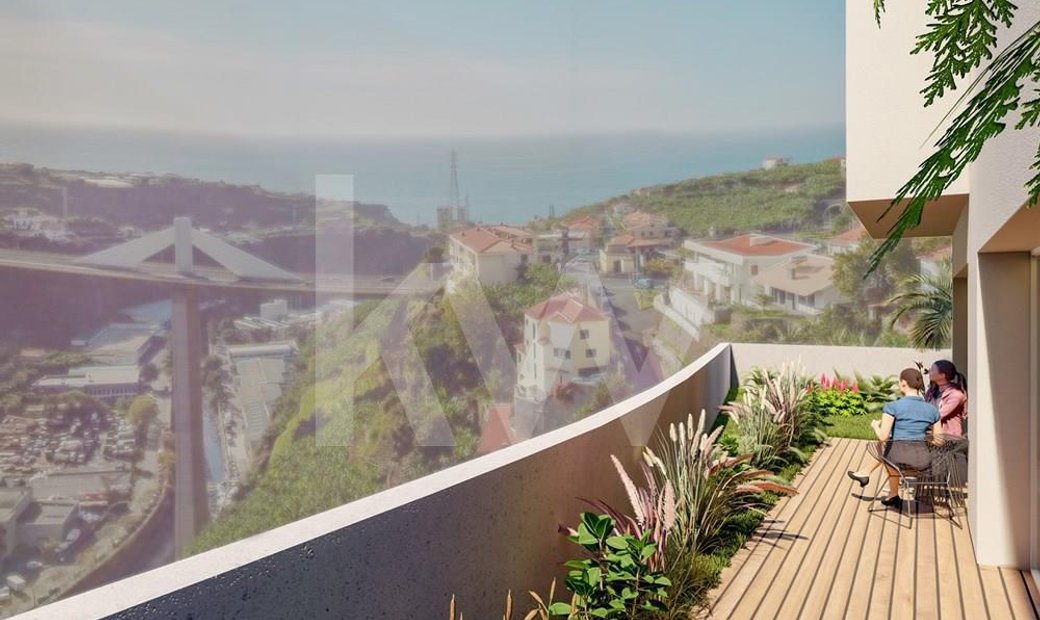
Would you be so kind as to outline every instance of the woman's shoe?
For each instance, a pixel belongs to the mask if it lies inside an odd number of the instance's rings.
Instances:
[[[881,504],[890,507],[895,508],[898,510],[902,510],[902,505],[903,499],[897,495],[880,500]]]
[[[869,476],[862,476],[851,470],[847,472],[848,477],[857,482],[858,482],[861,488],[865,487],[869,481]]]

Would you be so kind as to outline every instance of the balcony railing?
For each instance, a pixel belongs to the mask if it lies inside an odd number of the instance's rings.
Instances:
[[[306,617],[393,618],[440,617],[453,593],[465,604],[467,618],[500,617],[504,593],[543,589],[558,574],[559,563],[571,554],[567,541],[556,533],[557,525],[587,508],[577,497],[597,497],[615,505],[624,505],[623,491],[613,477],[603,475],[612,453],[633,470],[641,448],[652,439],[657,428],[705,409],[711,418],[741,374],[754,367],[774,366],[800,358],[809,373],[858,370],[865,374],[886,373],[921,356],[921,352],[899,349],[782,345],[722,344],[659,384],[578,422],[360,500],[26,613],[23,618],[173,617],[214,618]]]

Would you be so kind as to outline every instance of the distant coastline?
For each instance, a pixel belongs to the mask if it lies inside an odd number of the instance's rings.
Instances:
[[[23,126],[0,122],[0,162],[24,162],[46,167],[114,172],[168,173],[210,181],[259,186],[272,191],[313,194],[315,174],[354,174],[357,201],[388,205],[395,217],[408,224],[433,224],[436,205],[446,202],[450,193],[448,154],[453,148],[459,152],[459,176],[462,193],[470,198],[473,216],[479,220],[520,222],[547,215],[552,204],[557,214],[642,187],[713,174],[757,168],[764,157],[782,155],[804,164],[844,153],[844,128],[840,126],[741,133],[585,135],[500,138],[349,140],[299,140],[204,136],[138,131]]]

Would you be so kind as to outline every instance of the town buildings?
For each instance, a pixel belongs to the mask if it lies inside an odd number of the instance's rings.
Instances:
[[[867,231],[862,225],[857,223],[857,225],[827,240],[826,247],[827,253],[833,256],[856,250],[864,239],[868,237]]]
[[[816,249],[814,245],[763,234],[749,233],[725,239],[717,240],[686,239],[682,245],[689,255],[684,262],[684,276],[691,283],[690,290],[704,296],[707,301],[714,303],[746,304],[753,303],[760,287],[751,280],[763,270],[795,257],[810,254]]]
[[[673,245],[673,241],[669,238],[641,238],[625,233],[612,238],[599,251],[599,264],[601,275],[631,275],[641,273],[647,261],[663,250]]]
[[[122,366],[86,366],[71,368],[63,375],[48,375],[37,380],[33,385],[36,391],[47,393],[60,393],[70,391],[81,391],[93,397],[112,402],[122,398],[131,398],[141,392],[140,370],[137,365],[124,365]]]
[[[623,228],[625,233],[639,239],[657,239],[661,240],[672,239],[677,233],[677,229],[671,225],[670,220],[665,216],[638,210],[627,214],[622,217]]]
[[[527,309],[524,314],[523,345],[517,352],[517,364],[518,374],[516,386],[517,396],[531,400],[542,400],[551,394],[553,389],[578,377],[597,372],[607,367],[612,357],[610,323],[607,315],[584,296],[573,292],[564,292],[556,295]]]
[[[273,342],[259,345],[233,345],[226,348],[226,357],[232,372],[232,380],[236,403],[242,414],[246,441],[251,452],[258,446],[270,424],[274,409],[282,393],[282,388],[291,377],[292,361],[296,354],[295,344],[291,342]]]
[[[763,294],[776,306],[798,314],[815,315],[833,304],[843,301],[832,280],[834,260],[828,257],[813,254],[798,255],[759,271],[751,280],[753,285],[761,288]]]
[[[516,281],[520,276],[522,269],[533,261],[534,251],[531,234],[521,228],[501,226],[478,226],[453,233],[449,237],[449,253],[448,257],[453,269],[452,279],[474,278],[487,285],[510,283]]]

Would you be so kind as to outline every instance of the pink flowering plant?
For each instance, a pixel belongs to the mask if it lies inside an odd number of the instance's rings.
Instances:
[[[832,377],[822,373],[817,383],[810,388],[809,397],[810,405],[819,415],[828,416],[841,416],[845,417],[868,414],[867,402],[860,389],[859,382],[838,376]]]

